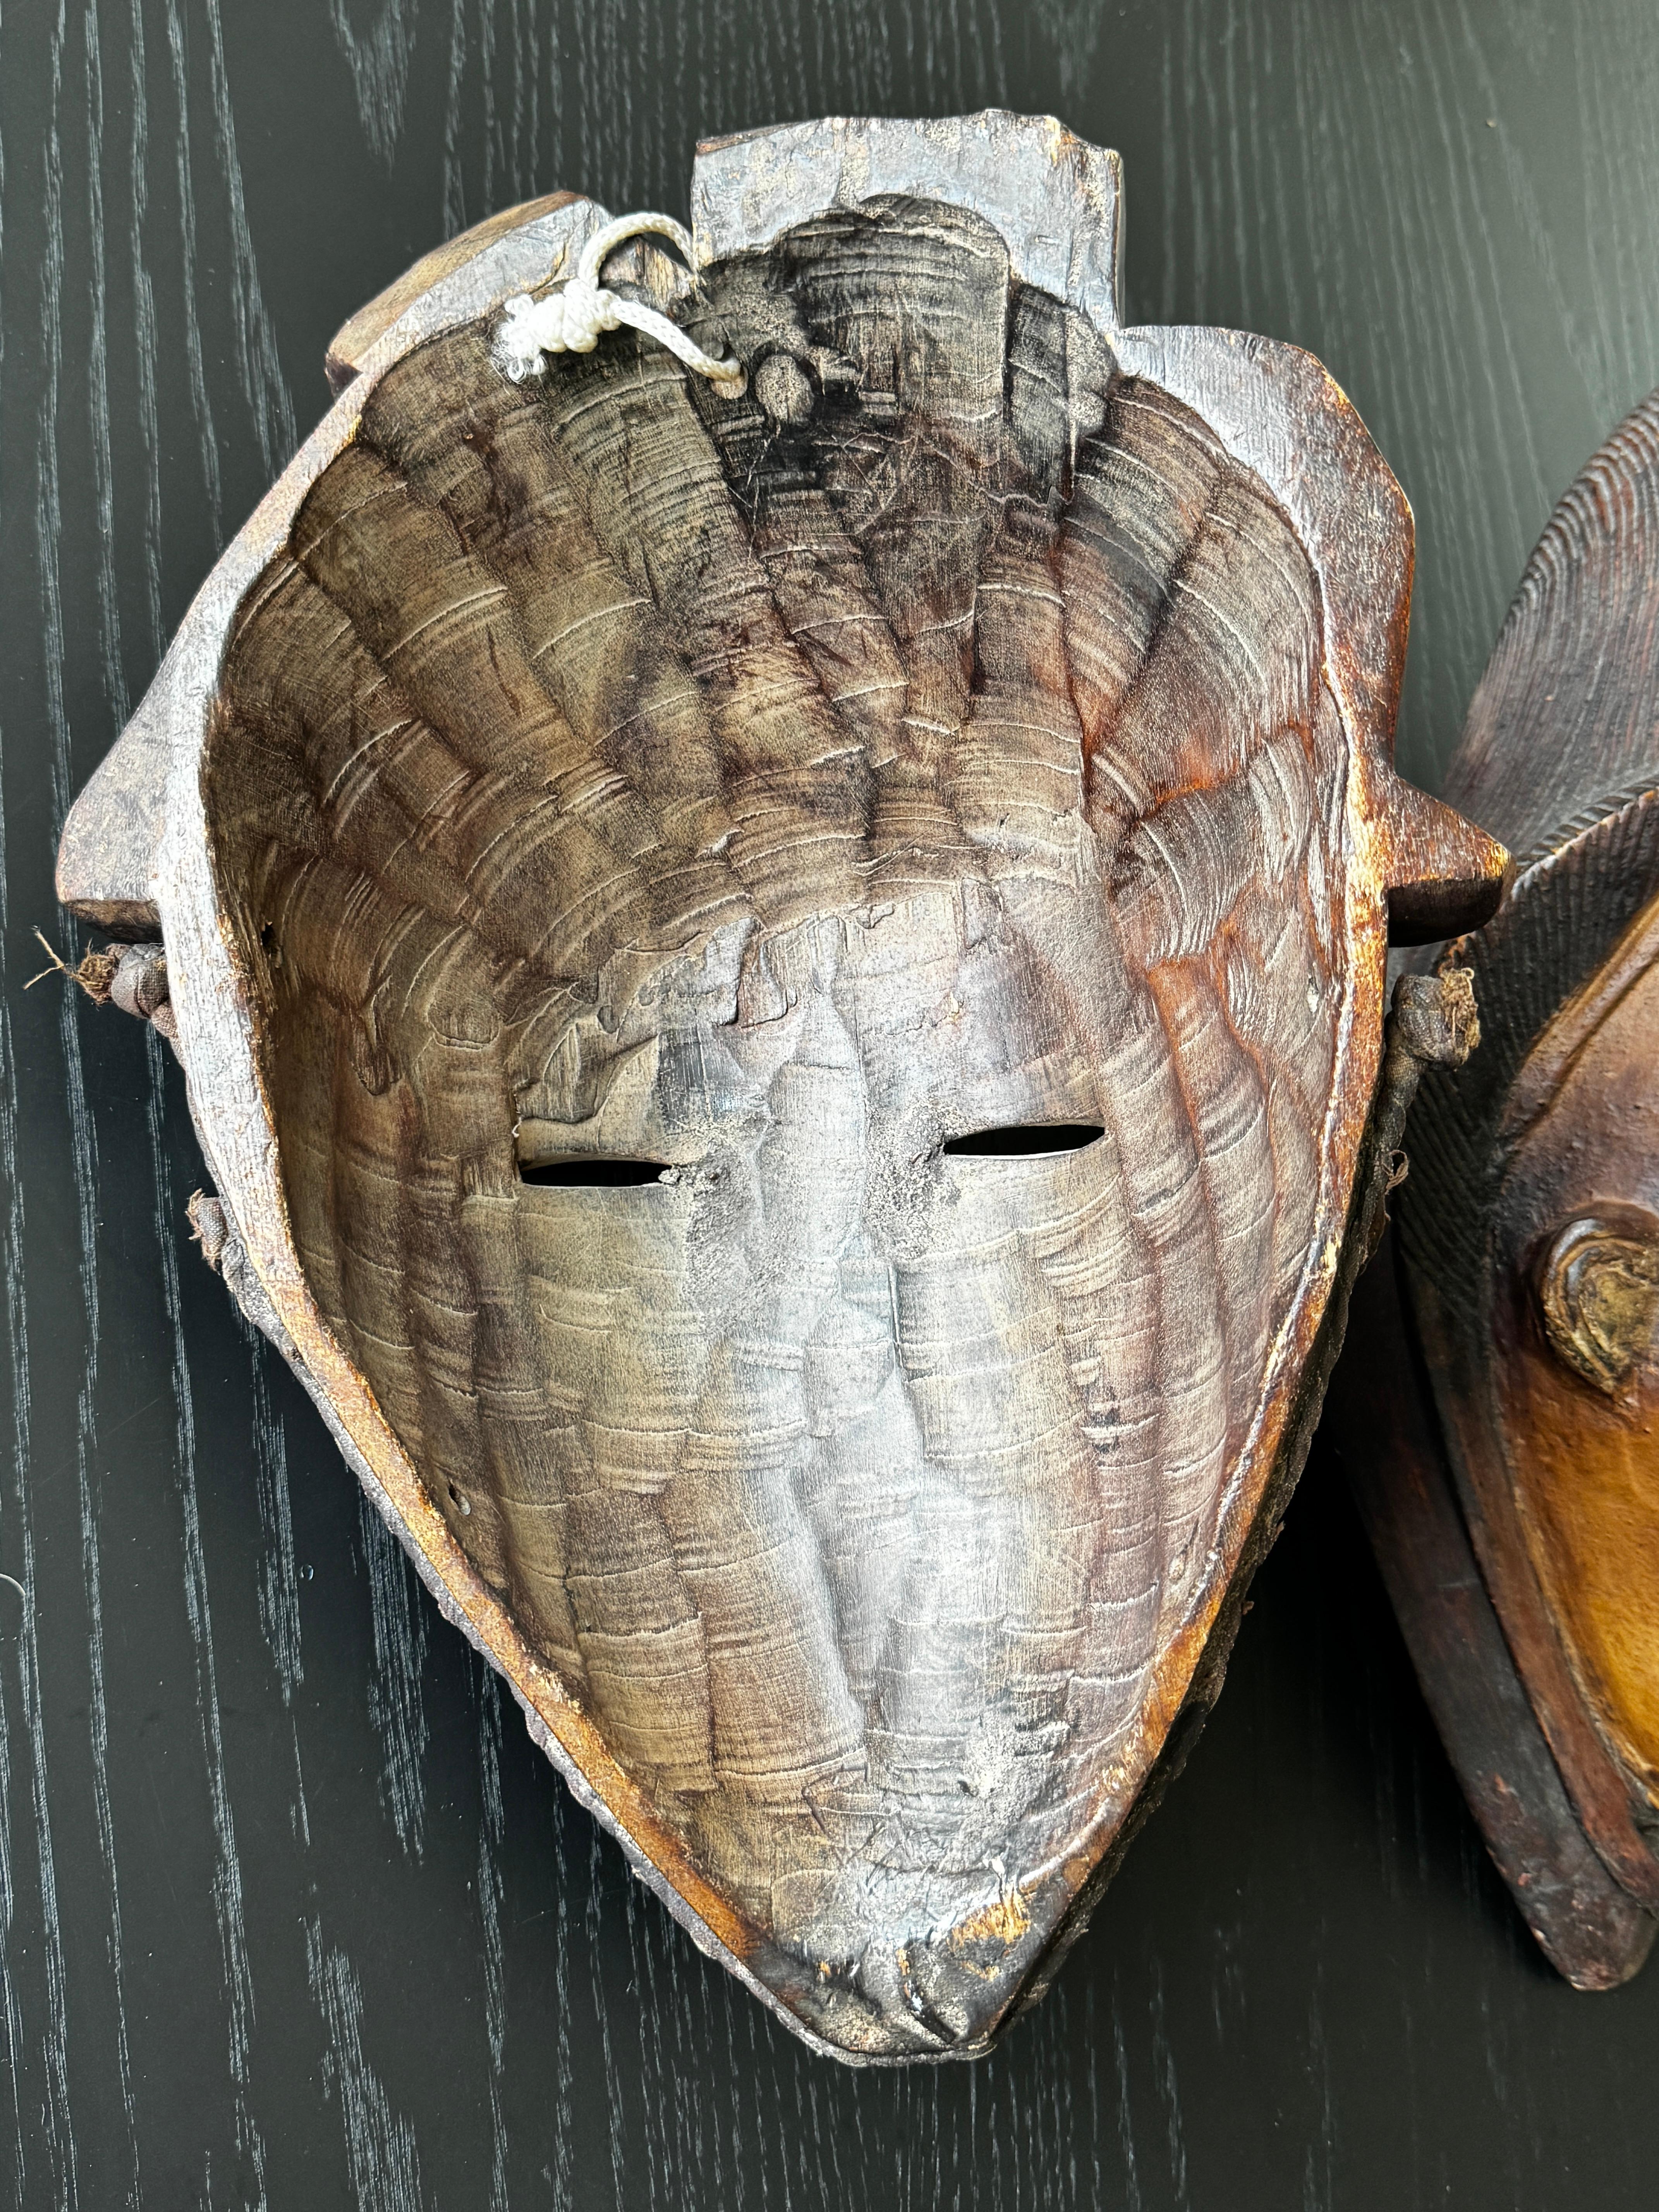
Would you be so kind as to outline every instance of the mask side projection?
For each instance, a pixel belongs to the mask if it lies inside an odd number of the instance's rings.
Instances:
[[[1450,796],[1516,849],[1516,875],[1497,917],[1451,955],[1474,970],[1485,1042],[1467,1073],[1427,1079],[1407,1127],[1412,1176],[1397,1200],[1399,1282],[1380,1267],[1359,1287],[1355,1342],[1395,1342],[1401,1363],[1387,1389],[1346,1358],[1332,1392],[1358,1493],[1428,1698],[1497,1863],[1547,1955],[1580,1987],[1607,1988],[1635,1972],[1652,1944],[1659,1902],[1659,393],[1634,410],[1561,502],[1534,554],[1474,702],[1449,781]]]
[[[736,353],[748,388],[734,399],[629,329],[517,381],[501,368],[500,301],[568,265],[602,212],[550,203],[359,319],[331,356],[342,398],[216,575],[144,713],[68,829],[60,880],[82,912],[163,935],[172,1012],[223,1216],[208,1224],[227,1275],[296,1364],[446,1607],[511,1680],[539,1741],[697,1937],[817,2047],[865,2062],[973,2054],[1037,1987],[1217,1686],[1244,1583],[1295,1478],[1343,1304],[1342,1251],[1378,1069],[1387,921],[1419,935],[1491,911],[1504,856],[1389,766],[1411,562],[1409,511],[1344,398],[1304,355],[1228,333],[1119,327],[1115,163],[1049,123],[991,114],[946,125],[816,124],[714,146],[698,161],[696,292],[649,251],[628,264],[702,346]],[[100,832],[167,748],[155,856]]]

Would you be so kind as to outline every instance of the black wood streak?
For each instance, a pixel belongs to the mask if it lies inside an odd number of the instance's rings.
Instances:
[[[1659,38],[1650,0],[41,0],[0,14],[0,1378],[11,1408],[0,1492],[0,2187],[17,2207],[962,2207],[962,2212],[1620,2205],[1644,2202],[1659,2150],[1659,1974],[1587,2000],[1548,1975],[1487,1865],[1432,1736],[1349,1509],[1319,1453],[1269,1566],[1212,1728],[1042,2008],[981,2066],[854,2077],[801,2052],[640,1893],[385,1542],[311,1409],[185,1244],[183,1200],[204,1175],[175,1070],[134,1031],[27,979],[54,926],[50,861],[67,798],[100,759],[214,555],[324,404],[322,349],[337,325],[425,247],[495,206],[562,185],[682,212],[694,137],[811,113],[1048,107],[1126,157],[1132,312],[1260,330],[1310,346],[1346,386],[1416,502],[1421,540],[1401,765],[1432,781],[1553,495],[1659,373]]]

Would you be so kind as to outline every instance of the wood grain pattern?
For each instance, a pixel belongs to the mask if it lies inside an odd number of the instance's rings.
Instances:
[[[147,1061],[131,1030],[32,991],[61,808],[106,749],[213,556],[270,478],[236,343],[233,234],[203,0],[6,9],[0,30],[4,352],[0,369],[5,872],[3,1092],[8,1413],[0,1561],[31,1598],[0,1583],[9,2081],[0,2099],[5,2202],[349,2204],[392,2201],[388,2129],[408,2130],[428,2203],[475,2203],[495,2189],[491,2081],[499,2086],[507,2197],[517,2203],[1071,2206],[1638,2202],[1651,2163],[1652,1976],[1591,2007],[1539,1973],[1455,1797],[1343,1508],[1316,1461],[1239,1642],[1231,1689],[1184,1778],[1031,2026],[982,2068],[911,2078],[828,2073],[736,2002],[573,1809],[516,1725],[501,1735],[500,1835],[486,1819],[475,1662],[441,1627],[417,1650],[388,1608],[377,1656],[364,1530],[334,1446],[275,1357],[244,1338],[219,1285],[186,1253],[179,1276],[181,1364],[154,1285],[200,1168],[169,1054]],[[340,319],[450,228],[571,179],[619,207],[677,201],[695,134],[806,112],[1054,107],[1131,167],[1128,279],[1141,314],[1279,331],[1311,346],[1349,388],[1416,503],[1420,556],[1401,760],[1435,774],[1554,492],[1654,377],[1655,58],[1645,5],[1199,5],[1109,10],[868,8],[406,5],[395,13],[410,64],[375,150],[330,9],[220,3],[225,79],[252,258],[296,416],[321,404],[318,362]],[[174,1376],[187,1391],[255,2013],[250,2063],[264,2184],[238,2153],[205,1777],[182,1568]],[[403,1711],[425,1815],[420,1857],[399,1844],[378,1717]],[[501,1884],[503,2042],[486,2029],[482,1857]],[[72,1050],[85,1071],[87,1277],[64,1072]],[[171,1180],[161,1219],[143,1114],[150,1082],[168,1086],[158,1145]],[[88,225],[95,145],[107,245],[99,293]],[[85,1533],[76,1468],[83,1389],[88,1428]],[[268,1370],[259,1449],[248,1377]],[[360,40],[385,11],[349,0]]]

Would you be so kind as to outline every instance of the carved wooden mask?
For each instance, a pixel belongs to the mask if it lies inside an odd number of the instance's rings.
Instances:
[[[335,353],[343,396],[216,573],[138,721],[70,823],[61,879],[80,912],[164,938],[174,1021],[246,1294],[297,1364],[441,1601],[513,1682],[538,1738],[691,1930],[821,2048],[878,2061],[980,2050],[1072,1932],[1182,1712],[1213,1695],[1243,1581],[1297,1468],[1378,1061],[1387,913],[1434,933],[1495,893],[1498,849],[1395,779],[1389,758],[1412,562],[1406,503],[1341,393],[1305,355],[1217,331],[1122,329],[1115,308],[1117,165],[1049,123],[994,115],[943,125],[808,125],[705,149],[694,180],[700,287],[674,313],[747,372],[733,400],[629,330],[514,383],[493,351],[505,295],[557,276],[601,216],[583,200],[523,210],[349,325]],[[138,850],[119,811],[149,779],[159,846]],[[647,255],[633,273],[672,298],[672,271]]]
[[[1564,1972],[1586,1987],[1622,1980],[1647,1954],[1659,1904],[1659,393],[1634,410],[1564,499],[1534,553],[1474,702],[1448,786],[1457,803],[1506,839],[1518,854],[1514,883],[1492,922],[1451,951],[1475,975],[1485,1042],[1466,1072],[1426,1083],[1407,1129],[1413,1172],[1398,1204],[1406,1305],[1433,1386],[1427,1431],[1395,1437],[1395,1451],[1427,1484],[1443,1450],[1473,1557],[1504,1635],[1490,1660],[1491,1707],[1477,1712],[1459,1692],[1470,1679],[1468,1636],[1447,1649],[1428,1537],[1370,1484],[1376,1536],[1431,1697],[1494,1851],[1540,1940]]]

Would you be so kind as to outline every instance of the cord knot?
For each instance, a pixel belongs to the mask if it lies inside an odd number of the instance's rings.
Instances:
[[[592,234],[583,249],[574,272],[564,287],[538,298],[520,295],[505,301],[491,349],[497,366],[510,380],[521,382],[541,369],[547,356],[566,351],[586,353],[593,350],[601,334],[627,325],[660,342],[691,370],[709,379],[723,398],[739,398],[747,386],[743,367],[730,352],[716,358],[704,352],[669,317],[643,304],[622,298],[599,283],[599,271],[609,255],[629,239],[653,234],[669,237],[690,264],[692,248],[690,234],[671,217],[653,212],[615,218]]]

